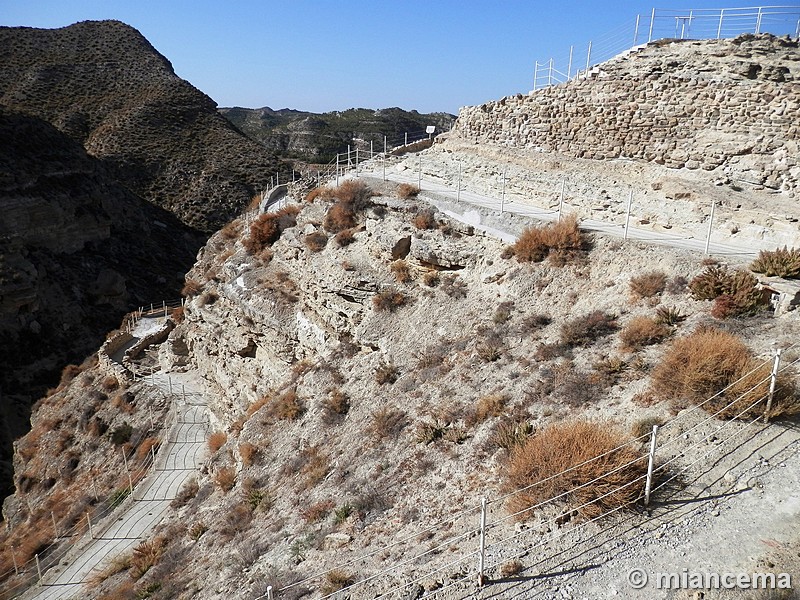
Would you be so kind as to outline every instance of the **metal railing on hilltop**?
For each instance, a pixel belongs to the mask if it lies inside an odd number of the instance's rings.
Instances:
[[[633,21],[628,21],[615,29],[588,42],[585,49],[572,45],[567,54],[534,64],[533,91],[587,76],[594,67],[615,57],[629,52],[647,43],[661,39],[717,39],[728,38],[747,33],[757,34],[766,33],[780,36],[787,35],[800,40],[800,5],[737,8],[676,10],[672,9],[653,9],[649,15],[637,15]]]

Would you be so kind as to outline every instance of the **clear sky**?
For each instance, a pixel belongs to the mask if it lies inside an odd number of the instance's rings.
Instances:
[[[221,106],[289,108],[321,112],[357,107],[382,108],[397,106],[408,110],[457,112],[460,106],[478,104],[531,89],[535,61],[568,56],[570,45],[575,45],[575,64],[585,60],[588,40],[623,41],[632,37],[636,14],[650,15],[652,2],[603,0],[334,0],[0,0],[0,25],[54,28],[85,20],[118,19],[136,28],[173,63],[176,73],[209,95]],[[659,9],[750,7],[758,2],[692,0],[685,3],[659,3]]]

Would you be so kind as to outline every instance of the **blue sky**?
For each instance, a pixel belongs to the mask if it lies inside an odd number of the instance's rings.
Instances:
[[[570,46],[575,45],[575,64],[585,61],[588,41],[606,39],[610,45],[631,42],[636,14],[649,15],[653,6],[651,2],[623,1],[449,0],[281,0],[159,0],[0,0],[0,25],[57,28],[82,20],[117,19],[136,27],[173,64],[176,73],[212,97],[221,106],[291,108],[320,112],[357,107],[382,108],[396,106],[411,110],[457,112],[460,106],[477,104],[532,89],[534,62],[560,56],[564,71]],[[753,2],[695,0],[684,4],[658,3],[658,8],[714,8],[752,6]]]

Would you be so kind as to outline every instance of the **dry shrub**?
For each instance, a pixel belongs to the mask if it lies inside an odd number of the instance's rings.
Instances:
[[[170,313],[170,317],[175,324],[179,324],[184,322],[185,318],[185,308],[182,306],[178,306],[180,307],[173,308]]]
[[[302,518],[308,523],[316,523],[322,520],[331,513],[335,506],[335,502],[330,499],[315,502],[307,506],[301,513]]]
[[[685,320],[687,316],[682,313],[675,307],[660,306],[656,308],[655,317],[656,322],[666,325],[676,325]]]
[[[722,418],[749,418],[764,412],[769,389],[770,361],[762,361],[755,359],[743,341],[733,334],[714,328],[702,328],[687,336],[675,340],[654,370],[652,378],[652,392],[662,398],[688,401],[693,404],[702,404],[703,409]],[[793,374],[788,373],[778,379],[773,400],[771,416],[793,415],[800,412],[800,401],[797,397]]]
[[[503,564],[500,569],[500,575],[505,578],[512,577],[519,575],[524,569],[523,563],[516,559],[513,559]]]
[[[311,488],[323,480],[330,470],[331,466],[329,456],[322,451],[318,446],[312,446],[303,450],[300,456],[301,461],[300,474],[303,476],[305,489]]]
[[[638,499],[642,486],[635,482],[646,474],[647,460],[639,451],[628,444],[630,438],[609,422],[575,421],[551,424],[532,436],[522,445],[516,446],[511,452],[504,470],[504,490],[508,492],[527,487],[525,491],[515,494],[508,499],[507,506],[512,513],[526,510],[559,496],[558,504],[566,504],[586,517],[593,518],[609,510],[630,505]]]
[[[238,238],[242,231],[242,221],[239,219],[235,219],[224,226],[220,231],[221,237],[226,240],[230,241]]]
[[[616,316],[605,313],[601,311],[593,311],[591,313],[564,323],[561,328],[561,342],[567,346],[572,347],[589,345],[600,337],[606,336],[614,332],[618,327],[616,321]]]
[[[208,445],[209,449],[212,454],[217,452],[227,441],[227,434],[222,431],[216,431],[209,436],[208,441]]]
[[[367,208],[369,200],[374,194],[372,190],[363,182],[358,180],[347,180],[331,191],[331,195],[341,201],[352,204],[358,209]]]
[[[241,442],[238,447],[242,462],[244,466],[248,467],[252,465],[257,457],[259,452],[259,450],[256,445],[249,442]]]
[[[719,318],[754,314],[764,307],[766,303],[764,296],[757,286],[759,281],[750,273],[742,270],[729,271],[723,266],[710,265],[699,275],[688,284],[693,296],[696,300],[715,300],[715,305],[712,311],[712,316]]]
[[[440,273],[436,270],[431,270],[425,272],[422,277],[423,284],[429,287],[434,287],[438,285],[440,280]]]
[[[300,211],[300,208],[295,206],[288,206],[274,213],[265,213],[259,216],[256,220],[250,227],[250,234],[243,242],[245,249],[249,254],[254,255],[258,254],[272,245],[279,239],[283,230],[296,225],[296,218]]]
[[[482,397],[478,400],[473,409],[468,415],[465,420],[466,424],[471,427],[482,423],[490,418],[501,416],[510,398],[506,394],[500,393],[494,393]]]
[[[321,588],[322,594],[327,596],[353,584],[355,582],[355,578],[353,575],[342,569],[335,569],[330,571],[326,574],[326,578]]]
[[[631,278],[629,285],[632,293],[635,297],[642,298],[650,298],[662,293],[666,289],[667,275],[661,271],[651,271]]]
[[[630,320],[620,333],[620,339],[623,343],[623,347],[628,350],[635,350],[648,345],[657,344],[661,342],[673,332],[670,327],[659,322],[654,318],[646,316],[638,316]]]
[[[378,384],[393,383],[399,378],[399,369],[394,365],[390,363],[381,363],[375,371],[375,379]]]
[[[310,203],[314,202],[318,198],[327,198],[332,196],[331,189],[325,186],[322,186],[315,188],[308,193],[305,198],[306,202]]]
[[[192,477],[181,487],[176,496],[172,501],[170,505],[172,508],[176,509],[184,506],[198,494],[199,490],[199,484],[196,478]]]
[[[390,269],[399,283],[408,283],[411,279],[411,272],[408,263],[402,259],[391,262]]]
[[[800,278],[800,249],[796,248],[789,249],[785,246],[772,251],[760,251],[759,255],[755,261],[750,265],[750,269],[755,272],[762,273],[767,276],[775,276],[790,279]]]
[[[69,383],[78,375],[84,371],[79,365],[69,364],[62,369],[61,375],[59,383],[59,388],[66,386]]]
[[[589,242],[579,229],[577,217],[573,214],[560,221],[548,224],[544,226],[526,228],[517,241],[509,248],[519,262],[540,262],[549,257],[554,266],[559,266],[576,261],[584,256],[589,247]]]
[[[523,417],[507,417],[497,423],[490,438],[490,444],[501,449],[505,450],[510,453],[515,447],[523,445],[533,432],[533,427],[528,419]]]
[[[412,184],[402,183],[397,188],[396,192],[398,197],[404,199],[409,199],[414,198],[418,195],[420,191],[419,187]]]
[[[268,411],[271,417],[281,420],[287,420],[294,421],[300,419],[305,412],[305,404],[299,397],[294,389],[286,391],[272,401],[269,406]]]
[[[157,452],[161,441],[156,437],[151,436],[144,439],[138,447],[136,451],[136,458],[140,461],[147,459],[148,456]]]
[[[351,244],[356,240],[354,235],[355,229],[352,228],[343,230],[337,233],[334,238],[336,244],[340,247],[345,247]]]
[[[316,231],[305,236],[304,243],[309,250],[313,252],[320,252],[326,247],[328,239],[324,232]]]
[[[323,226],[326,231],[333,233],[337,233],[355,227],[357,223],[356,211],[352,203],[346,202],[338,201],[329,208],[323,222]]]
[[[134,548],[130,560],[130,570],[131,576],[135,579],[139,579],[152,567],[156,564],[163,554],[167,544],[163,538],[159,537],[149,541],[144,541]]]
[[[201,283],[194,279],[188,278],[190,279],[186,279],[185,283],[181,291],[181,295],[188,298],[196,295],[202,291],[203,287]]]
[[[268,394],[261,397],[250,404],[247,409],[245,413],[245,420],[248,420],[250,418],[263,407],[269,403],[272,399],[271,395]]]
[[[410,423],[407,414],[402,410],[384,406],[373,413],[371,421],[367,427],[367,431],[375,441],[380,441],[390,437],[395,437]]]
[[[347,394],[338,389],[334,389],[330,394],[323,402],[323,408],[325,412],[325,420],[330,423],[338,421],[348,413],[350,409],[350,402]]]
[[[386,311],[393,312],[398,308],[405,305],[409,302],[409,297],[402,292],[393,288],[387,288],[377,293],[372,299],[374,307],[376,311]]]
[[[431,210],[422,210],[413,218],[412,223],[417,229],[426,230],[435,229],[437,225],[435,217],[435,213]]]
[[[226,492],[230,491],[234,487],[236,479],[236,472],[234,468],[229,466],[225,466],[218,469],[214,475],[214,480],[217,486],[222,490]]]

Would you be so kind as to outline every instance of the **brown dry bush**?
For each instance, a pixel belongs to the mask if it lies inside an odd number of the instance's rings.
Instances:
[[[331,466],[329,456],[322,451],[318,446],[311,446],[302,451],[300,457],[301,462],[300,473],[303,478],[303,485],[304,489],[308,489],[318,484],[323,480],[330,470]]]
[[[335,243],[340,247],[345,247],[355,242],[355,229],[346,229],[337,233],[334,238]]]
[[[185,308],[182,306],[178,306],[180,307],[173,308],[170,313],[170,317],[172,321],[176,324],[180,324],[184,322],[185,318]]]
[[[298,396],[296,390],[292,389],[286,391],[276,398],[269,404],[268,411],[269,415],[274,418],[280,420],[289,420],[294,421],[300,419],[306,410],[304,402]]]
[[[609,510],[631,505],[639,496],[642,486],[636,482],[646,474],[647,459],[640,451],[628,444],[630,437],[619,430],[613,424],[605,422],[576,421],[550,424],[511,451],[504,470],[504,492],[510,492],[526,487],[525,491],[512,495],[507,502],[507,508],[513,513],[526,510],[559,496],[558,504],[565,504],[585,517],[594,518]]]
[[[417,229],[426,230],[435,229],[437,225],[434,212],[431,210],[422,210],[413,218],[412,223]]]
[[[370,199],[374,194],[372,190],[362,181],[354,180],[347,180],[331,191],[331,195],[341,201],[352,204],[358,209],[366,208]]]
[[[766,305],[764,296],[758,286],[758,281],[751,273],[741,270],[728,271],[726,267],[710,265],[688,284],[694,298],[698,300],[715,300],[712,316],[720,318],[755,314]]]
[[[259,216],[256,220],[250,227],[250,234],[243,242],[246,251],[252,255],[257,255],[269,247],[279,239],[282,231],[296,225],[296,218],[300,211],[300,208],[296,206],[287,206],[274,213],[265,213]]]
[[[531,227],[524,230],[517,241],[509,249],[519,262],[540,262],[549,257],[555,266],[559,266],[579,260],[589,248],[589,240],[580,232],[576,215],[569,215],[565,219],[539,227]]]
[[[387,311],[392,312],[398,308],[405,305],[409,302],[409,297],[402,292],[393,288],[387,288],[377,293],[372,299],[373,305],[376,311]]]
[[[321,588],[322,594],[327,596],[333,594],[338,591],[355,583],[355,577],[351,574],[341,569],[335,569],[326,573],[326,578]]]
[[[235,219],[224,226],[220,231],[221,237],[226,240],[233,240],[238,238],[242,232],[243,226],[241,219]]]
[[[638,298],[650,298],[662,293],[666,289],[667,275],[661,271],[651,271],[631,278],[629,283],[632,294]]]
[[[436,270],[430,270],[432,271],[427,271],[423,274],[422,279],[423,284],[429,287],[434,287],[438,285],[440,280],[440,273]]]
[[[651,317],[645,316],[639,316],[631,319],[621,331],[619,336],[624,348],[628,350],[635,350],[644,346],[658,344],[668,337],[672,332],[671,328]]]
[[[683,400],[701,406],[705,411],[725,419],[734,417],[746,419],[764,413],[769,386],[769,376],[771,372],[771,361],[763,361],[755,359],[743,341],[733,334],[714,328],[702,328],[685,337],[675,340],[654,370],[652,378],[652,392],[659,397],[676,401]],[[800,403],[795,386],[793,373],[786,372],[784,377],[779,378],[774,394],[771,416],[787,416],[800,413]]]
[[[319,187],[315,188],[308,193],[305,198],[305,202],[311,203],[318,198],[328,198],[332,196],[332,190],[324,185]]]
[[[337,233],[355,227],[357,223],[356,212],[353,203],[338,201],[329,208],[323,222],[323,226],[326,231],[333,233]]]
[[[143,440],[136,450],[136,458],[140,461],[144,460],[153,453],[157,453],[160,441],[157,437],[150,436]]]
[[[350,408],[350,402],[347,394],[338,389],[334,389],[323,402],[323,408],[325,412],[324,417],[327,423],[337,422],[349,412]]]
[[[316,523],[322,520],[329,515],[335,506],[335,502],[330,499],[318,501],[307,506],[301,513],[302,518],[308,523]]]
[[[561,343],[571,347],[589,345],[600,337],[606,336],[614,332],[618,327],[616,321],[616,316],[605,313],[601,311],[593,311],[591,313],[564,323],[561,328]]]
[[[305,236],[304,241],[305,245],[312,252],[320,252],[327,246],[328,238],[323,231],[315,231]]]
[[[796,248],[789,249],[785,246],[772,251],[760,251],[759,255],[755,261],[750,265],[750,269],[755,272],[762,273],[767,276],[775,276],[790,279],[800,278],[800,249]]]
[[[227,433],[220,431],[216,431],[209,436],[208,441],[208,445],[209,449],[212,454],[217,452],[227,441]]]
[[[367,428],[367,433],[376,441],[380,441],[390,437],[395,437],[405,428],[409,425],[408,415],[402,410],[390,407],[382,407],[372,414],[372,418]]]
[[[256,445],[249,442],[241,442],[238,447],[240,456],[242,460],[243,465],[247,467],[251,466],[255,461],[259,453],[259,449]]]
[[[411,279],[411,272],[408,263],[402,259],[391,262],[390,269],[399,283],[408,283]]]
[[[130,568],[131,576],[135,579],[139,579],[152,567],[156,564],[163,554],[166,547],[166,541],[162,538],[158,537],[152,540],[141,542],[138,546],[133,549],[130,561]]]
[[[188,298],[189,297],[194,296],[201,292],[203,288],[202,284],[196,280],[189,278],[191,279],[186,279],[185,283],[181,291],[181,295]]]
[[[509,397],[501,392],[482,396],[477,402],[472,410],[467,416],[465,420],[466,425],[470,427],[481,424],[488,419],[501,415],[509,401]]]
[[[217,486],[222,490],[226,492],[230,491],[234,487],[236,479],[236,471],[233,467],[228,466],[224,467],[220,467],[214,475],[214,480]]]
[[[390,363],[381,363],[375,371],[375,379],[378,384],[393,383],[399,378],[399,369],[394,365]]]
[[[419,187],[412,184],[402,183],[397,188],[396,192],[398,197],[404,199],[408,199],[416,197],[420,191]]]

